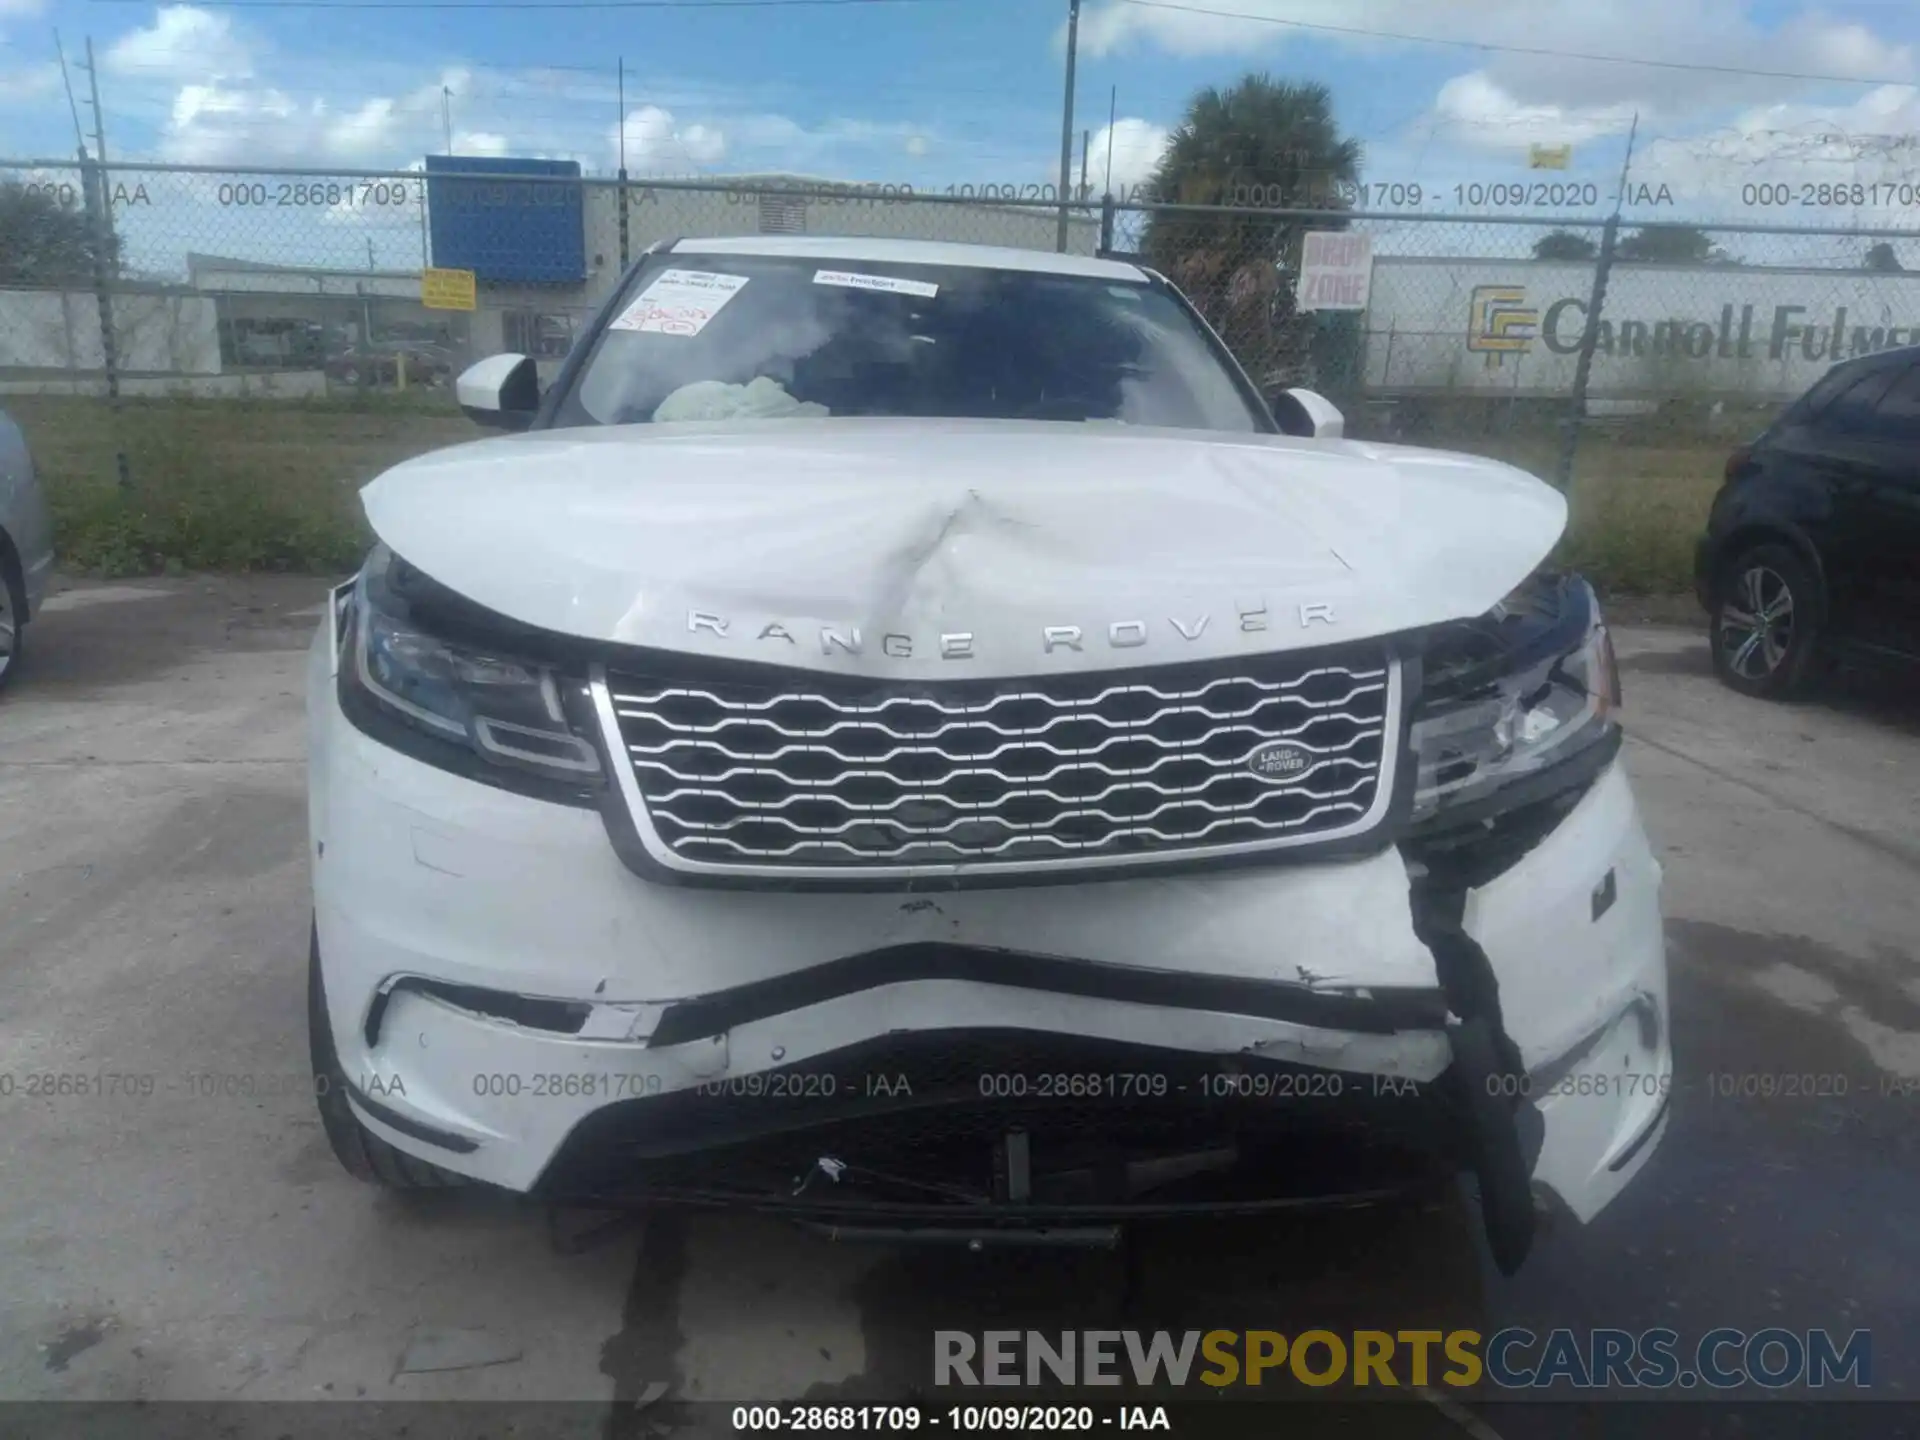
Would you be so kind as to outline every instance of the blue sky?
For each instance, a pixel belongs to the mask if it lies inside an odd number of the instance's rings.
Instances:
[[[107,3],[103,0],[0,0],[0,156],[70,155],[74,130],[52,55],[56,27],[73,58],[93,38],[112,154],[197,162],[401,167],[443,147],[443,88],[459,153],[569,156],[602,173],[615,165],[620,122],[614,59],[625,56],[627,161],[635,173],[712,175],[772,170],[923,186],[1044,183],[1057,166],[1065,0],[926,0],[922,3],[646,10],[319,10]],[[1818,8],[1785,0],[1195,0],[1191,8],[1085,0],[1076,131],[1094,130],[1093,179],[1104,179],[1110,87],[1118,87],[1115,181],[1141,179],[1194,89],[1257,69],[1328,83],[1343,127],[1367,145],[1369,182],[1417,182],[1454,205],[1457,185],[1571,178],[1614,188],[1634,116],[1639,116],[1635,177],[1668,188],[1671,215],[1735,217],[1755,182],[1906,184],[1890,201],[1786,219],[1920,224],[1911,186],[1920,180],[1920,4],[1909,0],[1832,0]],[[1379,39],[1378,32],[1839,78],[1800,79],[1668,69]],[[1565,177],[1526,170],[1528,145],[1573,143],[1574,169]],[[1211,9],[1298,23],[1290,26],[1200,12]],[[1338,35],[1298,24],[1376,32]]]

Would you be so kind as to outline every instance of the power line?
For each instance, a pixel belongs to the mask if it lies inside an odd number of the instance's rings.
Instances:
[[[208,8],[350,10],[520,10],[684,9],[689,10],[770,9],[890,5],[953,4],[959,0],[195,0]],[[95,0],[95,3],[148,6],[152,0]]]
[[[1914,83],[1911,78],[1879,78],[1763,69],[1605,54],[1451,38],[1284,19],[1276,17],[1208,8],[1166,0],[1119,0],[1124,4],[1140,8],[1173,11],[1273,25],[1294,29],[1480,51],[1750,77],[1875,86],[1908,86]]]

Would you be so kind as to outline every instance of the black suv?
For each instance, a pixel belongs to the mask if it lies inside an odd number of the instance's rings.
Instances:
[[[1838,364],[1781,414],[1760,437],[1732,453],[1695,558],[1696,591],[1710,614],[1712,658],[1722,681],[1744,694],[1778,698],[1802,688],[1823,658],[1845,652],[1853,658],[1920,661],[1920,347],[1906,347]]]

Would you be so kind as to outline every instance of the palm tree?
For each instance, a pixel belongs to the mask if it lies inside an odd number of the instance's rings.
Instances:
[[[1149,185],[1150,195],[1160,205],[1233,207],[1226,211],[1154,210],[1146,221],[1141,248],[1148,262],[1173,279],[1205,314],[1257,381],[1265,387],[1291,377],[1304,363],[1310,328],[1292,309],[1291,287],[1281,285],[1281,269],[1297,269],[1302,234],[1309,229],[1343,229],[1344,222],[1332,216],[1308,218],[1273,212],[1293,209],[1344,210],[1360,171],[1362,147],[1339,133],[1328,88],[1320,84],[1277,81],[1267,74],[1250,74],[1228,90],[1209,87],[1194,95]]]
[[[1595,258],[1597,251],[1597,244],[1589,237],[1564,230],[1555,230],[1543,236],[1535,242],[1533,249],[1535,258],[1541,260],[1589,260]]]
[[[1692,225],[1646,225],[1620,238],[1615,257],[1624,262],[1691,264],[1724,263],[1730,258],[1715,243],[1709,234]]]
[[[34,186],[10,180],[0,184],[0,285],[24,288],[54,288],[92,283],[97,258],[111,271],[117,267],[118,253],[111,239],[102,237],[88,211],[76,195],[60,193],[76,186]]]

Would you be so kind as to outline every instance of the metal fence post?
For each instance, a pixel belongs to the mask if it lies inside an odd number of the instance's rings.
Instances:
[[[625,275],[630,260],[629,251],[628,172],[624,165],[618,170],[618,238],[621,276]]]
[[[104,382],[114,443],[117,482],[123,494],[131,489],[130,468],[122,429],[119,363],[112,297],[111,272],[118,259],[109,210],[111,202],[104,166],[94,161],[83,148],[80,153],[83,197],[92,231],[91,266],[101,340]]]
[[[1595,353],[1610,273],[1614,259],[1619,223],[1618,211],[1605,221],[1603,231],[1570,400],[1566,432],[1555,483],[1562,492],[1570,492],[1580,433],[1584,421],[1593,357]]]

